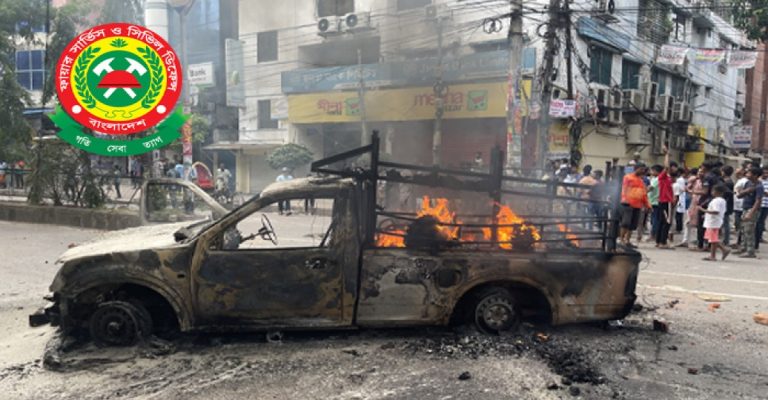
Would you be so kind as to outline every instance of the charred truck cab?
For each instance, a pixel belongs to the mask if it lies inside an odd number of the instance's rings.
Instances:
[[[619,319],[626,315],[634,303],[640,253],[616,245],[621,168],[616,168],[600,196],[585,196],[591,187],[503,175],[501,151],[494,149],[490,173],[454,171],[378,161],[378,137],[375,133],[370,145],[314,163],[312,169],[318,176],[273,184],[257,196],[220,218],[142,227],[115,232],[102,239],[70,249],[58,260],[62,265],[51,287],[53,304],[44,312],[30,317],[32,325],[49,321],[68,332],[80,331],[105,344],[126,345],[159,330],[245,331],[434,325],[469,321],[488,333],[514,329],[521,319],[534,318],[554,324]],[[299,218],[280,216],[296,199],[307,199],[329,222],[316,231],[293,240],[282,237]],[[141,202],[171,203],[171,194],[146,196]],[[367,167],[349,168],[350,160]],[[301,242],[308,237],[313,241],[310,246]]]

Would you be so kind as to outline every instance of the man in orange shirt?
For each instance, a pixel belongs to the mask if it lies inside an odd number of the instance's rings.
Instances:
[[[621,198],[622,208],[620,238],[621,243],[629,247],[636,248],[631,242],[631,235],[638,227],[641,211],[644,209],[650,209],[650,203],[648,199],[646,186],[642,178],[646,173],[646,166],[641,163],[637,163],[634,172],[624,176],[622,185]]]

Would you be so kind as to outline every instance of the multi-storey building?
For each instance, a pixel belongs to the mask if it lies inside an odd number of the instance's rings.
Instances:
[[[232,145],[237,157],[239,191],[258,191],[278,174],[265,163],[270,150],[288,141],[305,144],[318,158],[360,145],[366,139],[362,129],[381,131],[386,157],[430,166],[434,161],[451,168],[471,168],[478,155],[487,165],[489,148],[496,144],[504,148],[513,137],[507,124],[508,94],[517,94],[524,106],[514,115],[512,132],[537,132],[530,127],[541,123],[548,130],[545,158],[559,158],[581,153],[581,162],[599,166],[615,157],[623,161],[638,157],[648,162],[660,161],[662,144],[669,143],[674,157],[693,166],[713,156],[736,162],[739,158],[729,150],[731,128],[740,125],[746,100],[745,71],[727,67],[725,63],[697,64],[691,52],[679,66],[658,63],[662,44],[701,49],[741,49],[751,44],[722,17],[705,7],[695,8],[687,1],[660,2],[656,0],[578,1],[571,3],[573,94],[567,95],[564,29],[559,30],[553,73],[553,98],[576,98],[578,106],[573,118],[560,119],[536,117],[540,73],[545,56],[546,13],[524,12],[523,49],[518,80],[510,79],[506,18],[493,18],[510,12],[507,4],[442,0],[316,0],[308,7],[306,1],[286,0],[268,9],[261,2],[239,1],[239,28],[244,66],[245,101],[240,113],[238,142]],[[522,136],[523,164],[531,167],[539,149],[533,133]],[[543,4],[526,3],[526,10],[544,10]],[[582,130],[577,136],[570,127],[577,120]]]

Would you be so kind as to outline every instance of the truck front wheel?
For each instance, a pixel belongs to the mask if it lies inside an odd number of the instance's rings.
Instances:
[[[90,317],[89,328],[91,337],[97,344],[109,346],[129,346],[134,344],[138,341],[147,337],[152,332],[152,320],[150,315],[140,302],[109,301],[100,304]]]
[[[504,331],[515,330],[519,325],[520,321],[520,317],[514,298],[507,289],[496,287],[491,287],[477,293],[474,311],[474,322],[478,329],[484,333],[497,334]]]

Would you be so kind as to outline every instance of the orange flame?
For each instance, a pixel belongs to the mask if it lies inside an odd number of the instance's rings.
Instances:
[[[513,249],[513,239],[520,237],[522,235],[529,235],[532,241],[537,241],[541,239],[539,231],[533,226],[527,223],[524,219],[520,217],[509,207],[505,205],[499,205],[499,211],[497,215],[497,220],[499,225],[517,225],[515,226],[496,227],[497,239],[501,248],[506,249]],[[492,236],[492,232],[491,228],[482,228],[484,239],[491,240]]]
[[[580,243],[576,234],[572,233],[572,230],[569,228],[564,224],[557,224],[559,231],[565,233],[565,237],[570,240],[571,244],[572,244],[577,247],[580,247]]]
[[[497,215],[498,225],[515,225],[495,228],[499,246],[504,249],[512,249],[516,244],[520,247],[529,247],[536,241],[540,240],[541,236],[538,230],[519,216],[509,206],[499,205],[499,211]],[[461,223],[456,218],[456,213],[450,209],[449,202],[446,198],[436,198],[432,199],[428,196],[424,196],[421,209],[417,213],[417,217],[431,216],[444,224],[457,224]],[[401,229],[392,229],[377,233],[376,240],[377,247],[405,247],[405,231]],[[438,225],[437,229],[446,239],[458,239],[464,242],[472,242],[481,239],[471,233],[460,233],[460,228],[456,226]],[[492,228],[482,228],[482,240],[488,241],[492,240]]]

